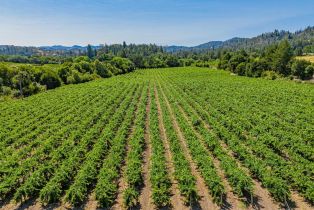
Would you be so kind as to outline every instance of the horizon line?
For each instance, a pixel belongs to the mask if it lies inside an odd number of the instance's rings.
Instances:
[[[310,25],[307,26],[293,31],[280,29],[275,29],[271,31],[260,33],[256,35],[248,37],[246,37],[234,36],[234,37],[222,40],[212,40],[194,45],[190,45],[172,44],[160,44],[151,42],[149,43],[128,43],[126,40],[127,45],[135,44],[136,45],[151,45],[149,44],[156,45],[162,47],[170,47],[174,46],[181,47],[194,47],[211,42],[224,42],[235,38],[250,39],[257,37],[263,34],[272,33],[276,31],[277,30],[280,32],[282,31],[291,33],[295,33],[299,31],[303,31],[314,26]],[[63,44],[43,45],[24,45],[4,44],[0,44],[0,46],[6,46],[25,47],[36,47],[34,48],[49,47],[59,46],[62,47],[68,47],[70,48],[75,46],[82,47],[86,47],[89,45],[96,47],[104,45],[109,45],[122,44],[123,42],[119,43],[111,43],[87,44],[77,44],[71,45]]]

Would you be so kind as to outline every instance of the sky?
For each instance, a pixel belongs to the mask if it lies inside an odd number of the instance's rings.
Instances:
[[[314,25],[314,0],[0,0],[0,44],[10,44],[24,46],[71,45],[104,44],[121,43],[125,41],[129,43],[153,43],[161,45],[178,45],[193,46],[215,40],[225,40],[234,37],[252,37],[265,32],[270,32],[276,29],[293,31]]]

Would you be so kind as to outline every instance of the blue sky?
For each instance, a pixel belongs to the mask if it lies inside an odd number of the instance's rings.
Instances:
[[[71,45],[77,44],[82,45],[89,44],[120,43],[124,40],[128,43],[153,43],[165,45],[184,45],[191,46],[214,40],[224,40],[234,37],[250,37],[277,29],[283,29],[292,31],[305,28],[310,25],[314,25],[314,0],[0,0],[0,44],[9,44],[29,46],[56,45],[54,44]]]

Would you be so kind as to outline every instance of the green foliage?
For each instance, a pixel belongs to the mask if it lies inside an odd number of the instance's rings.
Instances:
[[[307,66],[303,75],[303,78],[308,79],[309,79],[313,78],[314,72],[314,65],[312,64],[308,66]]]
[[[16,70],[12,68],[9,68],[9,66],[2,64],[0,64],[0,77],[2,80],[2,85],[5,86],[12,86],[12,79],[16,73]]]
[[[19,90],[19,95],[22,96],[28,96],[34,94],[35,94],[44,90],[44,88],[40,86],[40,84],[35,80],[34,69],[32,66],[28,65],[22,65],[20,66],[19,66],[16,72],[16,74],[11,80],[14,88],[18,90]]]
[[[112,73],[109,66],[109,69],[108,66],[106,66],[103,62],[102,64],[99,60],[95,60],[94,63],[96,73],[100,76],[104,78],[111,77],[112,75]]]
[[[171,183],[169,177],[167,169],[164,146],[160,134],[158,116],[158,110],[156,100],[156,96],[154,93],[153,87],[151,87],[151,102],[150,125],[150,135],[152,147],[151,164],[150,175],[150,181],[152,185],[152,197],[154,204],[158,207],[164,207],[170,205],[170,191]]]
[[[218,68],[225,69],[242,76],[254,77],[258,77],[265,76],[264,72],[270,70],[278,75],[289,76],[293,74],[303,79],[310,78],[311,76],[311,67],[309,67],[308,71],[305,70],[306,66],[301,67],[301,62],[297,61],[293,61],[293,51],[288,41],[284,40],[277,45],[271,45],[264,50],[259,53],[253,53],[249,54],[243,50],[232,52],[227,51],[222,53],[218,64]],[[272,78],[278,78],[273,75]],[[291,68],[291,62],[293,66],[291,70]],[[304,74],[300,73],[303,72]]]
[[[247,64],[244,62],[242,62],[236,66],[235,73],[242,76],[244,75],[248,75],[249,73],[247,72],[251,72],[251,66],[249,66],[249,64],[247,69]]]
[[[126,205],[128,208],[135,207],[137,204],[138,206],[138,198],[140,194],[139,193],[135,188],[128,188],[124,191],[123,198],[125,207]]]
[[[260,76],[266,79],[273,80],[277,80],[275,79],[281,78],[281,76],[275,72],[273,71],[263,71],[262,75]]]
[[[96,194],[96,198],[99,202],[102,207],[109,207],[114,203],[117,189],[118,189],[118,185],[117,180],[119,176],[119,171],[123,161],[125,152],[125,146],[128,132],[128,128],[130,127],[135,110],[136,104],[140,103],[139,102],[140,89],[137,89],[137,93],[133,97],[129,106],[128,110],[121,111],[121,118],[125,118],[122,120],[120,120],[119,128],[115,137],[110,143],[112,145],[108,154],[108,155],[103,163],[98,176],[98,179],[95,190]],[[128,100],[130,101],[131,96]],[[135,118],[139,117],[137,115]],[[115,126],[118,126],[116,123]]]
[[[248,57],[247,53],[243,50],[242,50],[238,52],[233,54],[233,55],[230,59],[228,63],[228,69],[232,72],[236,72],[236,69],[239,64],[247,61],[247,57]]]
[[[121,73],[126,73],[131,72],[135,70],[135,66],[134,65],[129,59],[120,57],[114,57],[110,62],[113,66],[122,71]]]
[[[260,77],[262,75],[263,71],[267,70],[269,68],[269,64],[267,62],[264,58],[257,58],[247,64],[246,69],[245,75],[251,77]]]
[[[48,90],[49,89],[53,89],[58,87],[61,86],[61,80],[56,72],[52,70],[47,70],[41,75],[40,80],[40,82],[41,84],[46,86]]]
[[[168,141],[169,139],[170,148],[172,155],[175,168],[174,176],[178,183],[179,189],[181,194],[184,198],[184,203],[190,205],[197,202],[199,198],[196,188],[196,180],[192,173],[189,162],[185,156],[184,150],[176,133],[174,125],[172,120],[170,116],[171,115],[163,97],[160,97],[160,102],[163,113],[163,123],[164,123],[167,136]],[[157,91],[161,94],[163,92]]]
[[[71,72],[71,63],[65,63],[60,67],[58,68],[57,72],[62,81],[62,82],[66,84],[67,82],[67,77],[70,76]]]
[[[307,54],[312,53],[314,53],[314,44],[306,46],[305,46],[303,50],[303,53]]]
[[[87,57],[91,59],[95,56],[97,55],[93,52],[95,51],[93,50],[91,45],[89,44],[88,43],[87,50]]]
[[[134,65],[128,58],[114,57],[102,62],[97,59],[93,60],[86,56],[79,56],[71,61],[65,62],[61,65],[53,66],[43,65],[45,66],[25,65],[15,65],[3,63],[0,64],[0,78],[1,83],[0,86],[4,91],[0,91],[0,95],[11,95],[12,97],[21,96],[27,96],[41,92],[45,89],[53,89],[62,85],[63,84],[77,84],[86,82],[101,78],[107,78],[116,75],[130,72],[136,70]]]
[[[272,63],[271,65],[273,70],[281,74],[286,76],[291,74],[290,69],[288,65],[291,60],[293,57],[293,52],[291,47],[288,41],[287,40],[283,40],[285,41],[280,42],[273,54],[272,57]]]
[[[145,140],[144,141],[145,125],[145,119],[147,116],[146,110],[146,106],[148,98],[147,93],[148,89],[144,88],[141,96],[142,100],[138,106],[137,112],[137,116],[134,122],[134,129],[131,137],[129,141],[129,151],[126,158],[126,167],[124,173],[126,182],[128,187],[123,194],[123,198],[125,206],[129,208],[135,207],[139,202],[140,189],[143,184],[144,180],[142,173],[142,163]]]
[[[44,204],[54,202],[70,202],[75,208],[85,202],[92,191],[101,207],[112,207],[117,198],[117,193],[123,193],[125,206],[131,208],[139,204],[139,196],[144,180],[142,168],[146,146],[150,146],[151,154],[148,164],[151,187],[152,199],[156,207],[166,206],[170,204],[171,198],[172,181],[175,182],[186,205],[193,208],[193,203],[199,198],[195,180],[200,178],[204,181],[213,200],[218,204],[223,204],[226,188],[223,179],[228,183],[232,192],[240,199],[249,202],[254,195],[254,179],[258,180],[271,196],[286,209],[291,197],[291,190],[295,191],[306,200],[313,204],[314,200],[313,176],[314,172],[313,163],[314,159],[312,98],[314,91],[310,84],[295,84],[289,81],[272,81],[260,79],[230,76],[229,72],[193,67],[177,68],[141,70],[134,73],[78,85],[72,85],[20,100],[1,102],[0,111],[0,197],[5,200],[11,197],[22,205],[30,199],[38,199]],[[23,66],[19,69],[34,75],[30,79],[36,78],[36,71],[28,66]],[[126,190],[119,192],[119,182],[121,177],[125,182]],[[36,88],[34,82],[26,83],[28,89]],[[173,166],[169,171],[168,162],[169,158]],[[191,161],[197,170],[192,172]],[[8,87],[2,85],[2,91]]]
[[[92,60],[88,57],[86,56],[78,56],[79,57],[75,57],[73,60],[74,63],[78,63],[82,61],[89,62]]]
[[[168,67],[176,67],[180,66],[180,65],[179,61],[177,57],[172,55],[169,55],[166,60],[166,63]]]
[[[314,69],[313,63],[312,65],[311,62],[305,60],[301,60],[295,59],[292,64],[291,68],[292,70],[292,74],[299,77],[299,78],[304,79],[309,79],[313,77]]]

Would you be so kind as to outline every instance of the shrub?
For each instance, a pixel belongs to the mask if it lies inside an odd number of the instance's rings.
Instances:
[[[110,77],[112,76],[112,72],[111,72],[109,67],[107,67],[109,66],[102,63],[98,60],[97,59],[94,63],[95,69],[97,74],[102,77],[105,78]]]
[[[52,70],[47,70],[41,75],[40,80],[40,84],[44,85],[48,88],[46,89],[53,89],[57,87],[61,86],[61,80],[57,73]]]
[[[10,69],[7,65],[1,64],[0,65],[0,76],[2,79],[2,85],[7,86],[11,86],[12,84],[12,82],[11,81],[14,76],[16,72],[11,68]]]
[[[59,76],[63,82],[63,83],[67,83],[67,78],[71,73],[71,68],[70,70],[71,65],[70,63],[66,63],[62,65],[57,71],[57,72]]]
[[[11,96],[13,94],[13,90],[9,87],[5,86],[1,86],[3,87],[0,87],[1,94],[5,96]]]
[[[111,64],[117,68],[123,71],[121,72],[124,73],[130,72],[136,69],[135,68],[135,67],[132,61],[126,58],[119,57],[115,57],[111,60]]]
[[[294,60],[291,67],[293,75],[294,75],[302,79],[306,79],[312,77],[313,73],[313,69],[310,62],[305,60],[296,60],[298,59]]]
[[[261,76],[262,77],[266,79],[273,80],[280,78],[281,76],[277,73],[273,71],[264,71]]]
[[[67,78],[67,84],[77,84],[81,82],[81,79],[80,72],[76,71],[78,70],[72,69],[70,74]]]
[[[314,65],[313,64],[306,67],[304,75],[305,75],[305,78],[309,79],[313,78],[314,70]]]
[[[94,67],[90,62],[82,61],[79,63],[80,69],[79,71],[82,73],[93,73],[94,71]]]
[[[243,62],[241,63],[236,67],[236,71],[235,71],[237,74],[242,76],[245,75],[246,69],[246,63]]]

